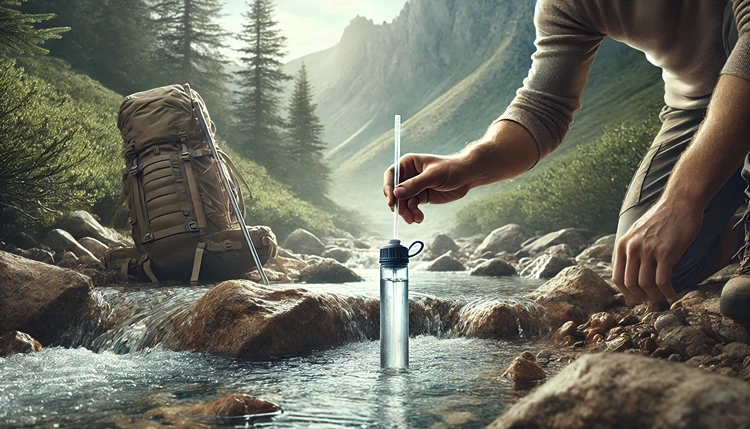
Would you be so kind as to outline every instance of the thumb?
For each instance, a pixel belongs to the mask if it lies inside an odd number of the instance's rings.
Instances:
[[[434,173],[429,170],[423,172],[401,183],[395,188],[394,195],[399,199],[408,199],[417,196],[418,194],[426,189],[435,187],[438,183]]]

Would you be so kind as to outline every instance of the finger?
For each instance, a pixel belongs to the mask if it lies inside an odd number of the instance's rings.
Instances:
[[[658,302],[664,300],[664,297],[658,287],[656,280],[656,272],[657,264],[655,260],[648,258],[650,259],[644,259],[641,264],[638,276],[638,283],[640,287],[654,302]]]
[[[419,198],[412,198],[407,201],[407,206],[408,210],[412,213],[413,218],[416,223],[421,223],[424,219],[424,215],[422,211],[418,208],[419,202]]]
[[[414,221],[414,216],[408,207],[406,200],[398,200],[398,208],[399,214],[404,220],[408,224],[412,224]]]
[[[387,200],[387,204],[391,207],[392,211],[396,203],[396,199],[393,193],[394,167],[393,165],[384,172],[384,177],[383,181],[384,183],[383,188],[383,192]]]
[[[671,282],[671,276],[673,264],[669,262],[662,262],[658,264],[656,272],[656,281],[657,285],[664,297],[671,299],[675,297],[676,293]]]
[[[403,200],[413,198],[426,189],[434,187],[440,184],[438,182],[437,184],[435,175],[429,169],[409,179],[404,181],[395,188],[394,192],[396,197]]]
[[[629,289],[625,285],[625,281],[626,253],[625,249],[626,241],[622,239],[618,243],[615,250],[615,258],[613,266],[613,281],[620,291],[628,301],[638,304],[642,301],[632,294]]]
[[[627,252],[627,260],[625,270],[624,281],[625,285],[630,292],[641,301],[641,302],[647,298],[646,294],[640,287],[638,283],[638,279],[641,261],[640,262],[640,257],[633,252],[629,250]]]

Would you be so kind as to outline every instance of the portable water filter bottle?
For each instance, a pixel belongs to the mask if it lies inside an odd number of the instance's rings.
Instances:
[[[392,239],[387,246],[381,247],[380,252],[380,334],[381,368],[408,369],[409,357],[409,314],[408,291],[408,263],[410,258],[420,253],[425,245],[420,241],[415,241],[408,249],[396,239]],[[420,247],[415,253],[409,253],[416,244]]]
[[[409,337],[408,271],[409,259],[423,251],[424,245],[421,241],[416,241],[407,249],[398,239],[398,199],[394,208],[393,228],[393,236],[388,245],[380,248],[380,332],[381,368],[408,369],[409,355],[408,347]],[[400,142],[401,116],[396,114],[394,126],[395,137],[394,156],[394,187],[400,183]],[[419,249],[415,252],[410,254],[411,248],[419,244]]]

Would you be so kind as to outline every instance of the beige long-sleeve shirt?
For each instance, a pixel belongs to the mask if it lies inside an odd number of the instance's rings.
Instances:
[[[539,160],[559,147],[573,120],[573,113],[580,108],[580,97],[585,85],[597,51],[604,37],[609,36],[645,53],[648,60],[663,70],[666,105],[678,109],[699,109],[707,106],[720,74],[731,74],[750,80],[750,0],[732,0],[738,35],[737,43],[728,58],[724,45],[723,27],[728,0],[538,0],[535,11],[536,51],[532,57],[532,66],[522,88],[518,90],[517,96],[499,120],[510,120],[518,123],[528,130],[535,140],[539,149]]]

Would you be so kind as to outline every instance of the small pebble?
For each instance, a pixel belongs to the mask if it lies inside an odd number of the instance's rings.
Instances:
[[[618,323],[619,326],[628,326],[636,324],[640,322],[640,321],[637,316],[636,316],[632,314],[628,314],[619,320]]]
[[[675,353],[668,356],[667,361],[676,362],[681,362],[681,357],[680,355]]]
[[[521,354],[521,356],[522,358],[530,361],[536,361],[536,358],[534,354],[528,351],[526,351]]]
[[[668,329],[676,327],[683,326],[683,321],[680,317],[673,313],[666,313],[658,317],[654,323],[654,327],[658,333]]]
[[[585,346],[585,342],[583,341],[578,341],[574,343],[573,346],[574,347],[580,348]]]
[[[552,352],[546,349],[542,349],[544,350],[539,351],[536,357],[538,358],[536,359],[550,359],[552,355]]]
[[[657,348],[657,345],[656,340],[650,337],[646,338],[644,338],[640,340],[638,344],[640,350],[648,352],[650,354],[654,352]]]

